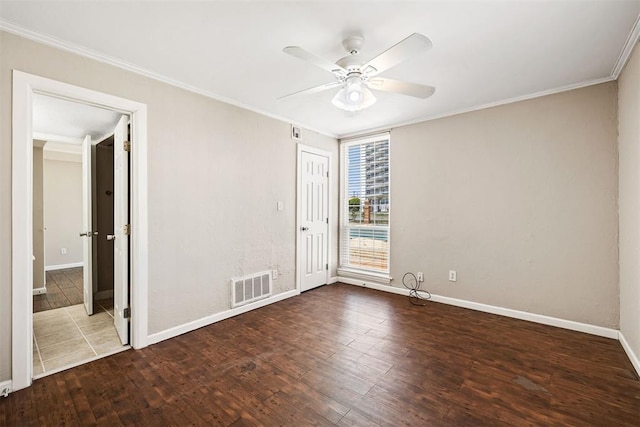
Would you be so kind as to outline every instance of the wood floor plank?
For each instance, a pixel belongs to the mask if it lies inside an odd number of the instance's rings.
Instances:
[[[66,269],[50,271],[46,272],[47,283],[46,284],[46,294],[33,295],[33,312],[35,313],[52,309],[61,308],[83,303],[83,286],[82,267],[75,267]]]
[[[618,341],[436,303],[420,307],[411,305],[406,297],[342,284],[320,287],[300,295],[136,351],[130,350],[34,381],[33,386],[0,399],[0,424],[9,426],[106,425],[186,425],[219,426],[310,425],[392,426],[507,425],[597,425],[640,426],[640,381]],[[81,268],[48,273],[51,301],[40,298],[38,305],[59,304],[81,284]]]
[[[369,418],[365,414],[361,413],[358,409],[354,408],[339,421],[338,425],[343,426],[370,426],[374,427],[376,426],[380,426],[380,424]]]

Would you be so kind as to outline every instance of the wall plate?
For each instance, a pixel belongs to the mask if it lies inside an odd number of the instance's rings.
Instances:
[[[292,125],[291,128],[291,138],[295,140],[302,140],[301,133],[301,131],[299,127]]]

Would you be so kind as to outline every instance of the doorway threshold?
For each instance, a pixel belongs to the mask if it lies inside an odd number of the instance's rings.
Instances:
[[[70,369],[98,360],[103,358],[108,357],[121,352],[126,351],[132,348],[130,345],[126,345],[118,349],[102,354],[80,361],[75,362],[58,368],[43,372],[33,376],[33,380],[35,380],[51,375]]]

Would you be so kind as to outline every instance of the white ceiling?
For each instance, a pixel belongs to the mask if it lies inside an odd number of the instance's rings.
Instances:
[[[123,64],[178,83],[193,90],[331,135],[342,136],[472,109],[607,80],[614,78],[628,39],[637,37],[634,26],[640,13],[640,0],[424,1],[420,2],[220,1],[190,2],[145,1],[133,2],[105,1],[2,1],[0,7],[1,27],[14,32],[29,30],[49,37],[40,40],[82,48],[85,53]],[[277,100],[281,96],[334,80],[331,74],[283,53],[284,46],[299,45],[334,62],[346,54],[341,45],[342,39],[350,35],[362,35],[366,40],[362,53],[363,59],[370,59],[415,31],[426,35],[434,42],[431,51],[407,61],[380,75],[437,87],[435,95],[425,100],[375,91],[378,101],[372,107],[356,114],[349,114],[331,105],[332,91],[306,97]]]
[[[99,140],[112,133],[120,117],[121,113],[93,106],[70,101],[40,94],[35,94],[33,98],[33,130],[35,138],[62,143],[79,144],[86,135],[91,135],[93,141]],[[46,146],[53,147],[52,143]]]

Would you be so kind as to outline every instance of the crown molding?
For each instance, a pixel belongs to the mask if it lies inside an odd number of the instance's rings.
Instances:
[[[159,74],[124,61],[72,43],[47,35],[33,31],[8,21],[0,19],[0,29],[25,38],[102,62],[179,88],[283,122],[292,124],[334,139],[340,139],[351,138],[399,127],[485,109],[563,92],[616,80],[630,56],[636,43],[640,40],[640,14],[636,20],[621,52],[615,64],[610,76],[539,92],[467,108],[458,109],[441,114],[423,117],[387,125],[344,134],[334,134],[308,126],[303,123],[293,121],[289,118],[274,114],[236,101]]]
[[[604,78],[596,79],[549,90],[542,91],[530,94],[494,102],[471,107],[454,110],[445,113],[433,115],[387,125],[381,127],[371,128],[358,132],[339,135],[338,139],[345,139],[357,137],[383,131],[387,132],[399,127],[425,122],[457,115],[486,109],[513,103],[537,98],[564,92],[608,82],[615,80],[611,75]]]
[[[640,39],[640,14],[636,19],[636,20],[628,37],[623,47],[611,73],[612,79],[617,80],[632,53],[635,46]]]
[[[292,124],[313,132],[335,139],[337,139],[337,135],[318,129],[306,125],[306,124],[293,121],[289,118],[274,114],[196,87],[151,71],[114,57],[100,53],[94,50],[41,33],[26,28],[3,19],[0,19],[0,30],[46,45],[73,53],[110,65],[144,76],[169,85],[225,103],[283,122]]]
[[[53,134],[44,133],[38,132],[33,132],[33,140],[40,140],[50,142],[54,142],[66,144],[70,144],[79,145],[82,143],[83,139]]]
[[[73,144],[62,143],[53,141],[47,141],[43,148],[45,153],[50,153],[54,152],[59,153],[71,154],[80,156],[82,153],[82,149],[81,145]]]

